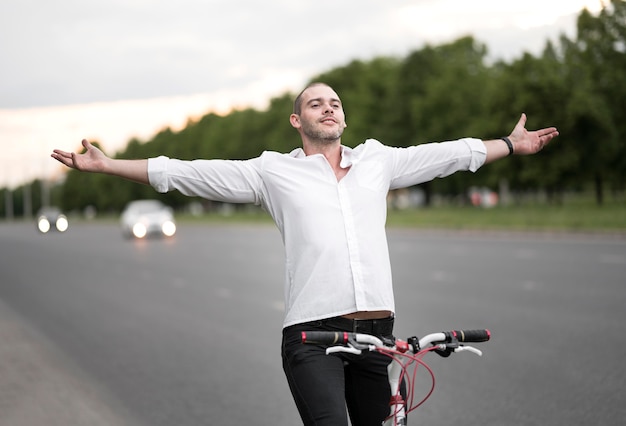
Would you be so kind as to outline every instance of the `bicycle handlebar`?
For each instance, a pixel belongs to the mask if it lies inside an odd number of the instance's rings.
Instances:
[[[390,402],[390,415],[384,423],[386,425],[406,424],[406,414],[417,408],[431,396],[435,383],[433,371],[421,360],[425,353],[432,351],[443,357],[448,357],[452,352],[469,351],[478,355],[482,355],[481,351],[463,343],[474,342],[484,342],[490,340],[492,334],[486,329],[470,329],[468,330],[455,330],[428,334],[421,338],[411,337],[405,341],[400,339],[380,338],[370,334],[341,331],[302,331],[301,336],[301,343],[306,344],[324,345],[326,354],[331,354],[339,352],[359,355],[366,351],[377,351],[390,357],[394,361],[389,364],[388,373],[389,384],[392,390],[392,394]],[[414,403],[412,382],[415,378],[416,366],[423,366],[430,373],[432,386],[430,390],[420,402]],[[401,385],[406,379],[406,398],[401,395]]]
[[[302,343],[311,344],[326,345],[347,344],[350,338],[355,339],[355,333],[343,332],[319,331],[302,331]]]
[[[460,342],[484,342],[490,340],[491,334],[488,329],[475,329],[471,330],[455,330],[448,332],[443,333],[447,335],[449,333],[454,337]]]
[[[327,345],[345,345],[351,342],[370,344],[378,347],[389,346],[400,342],[399,340],[389,342],[385,342],[375,337],[366,334],[337,331],[303,331],[301,335],[302,343],[308,344]],[[474,342],[484,342],[490,340],[491,334],[489,330],[485,329],[471,329],[469,330],[456,330],[430,334],[419,340],[419,347],[424,347],[431,344],[457,342],[461,343]]]

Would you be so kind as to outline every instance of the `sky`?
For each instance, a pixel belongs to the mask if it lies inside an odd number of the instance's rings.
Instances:
[[[513,60],[525,52],[539,54],[548,40],[556,41],[561,34],[574,38],[577,16],[584,7],[595,14],[602,8],[602,0],[530,0],[510,2],[499,0],[338,0],[330,3],[302,0],[37,0],[4,0],[0,5],[0,188],[18,186],[35,178],[57,179],[64,169],[49,156],[52,149],[79,150],[81,139],[97,140],[110,156],[122,149],[131,138],[147,140],[164,127],[180,130],[189,120],[211,112],[223,113],[235,107],[264,108],[271,98],[288,92],[297,93],[312,76],[358,59],[366,61],[379,56],[403,57],[427,44],[439,45],[469,34],[488,47],[490,59]]]

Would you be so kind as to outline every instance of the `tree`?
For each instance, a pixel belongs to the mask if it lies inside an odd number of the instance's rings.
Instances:
[[[572,87],[572,97],[567,109],[569,129],[582,159],[582,178],[589,178],[593,180],[597,203],[602,205],[604,198],[604,184],[608,181],[623,187],[626,168],[626,147],[625,142],[626,130],[623,116],[626,106],[626,2],[619,0],[613,0],[595,17],[585,10],[579,15],[577,25],[577,37],[575,42],[567,45],[566,56]]]
[[[555,47],[548,42],[541,57],[534,57],[528,53],[509,64],[501,62],[495,65],[493,74],[495,83],[489,96],[490,124],[486,127],[487,134],[495,137],[504,136],[495,132],[503,132],[512,128],[521,113],[526,113],[528,118],[527,127],[538,128],[553,126],[562,127],[564,105],[569,97],[569,87],[565,78],[566,71]],[[542,189],[553,195],[562,193],[565,183],[562,178],[564,172],[577,166],[578,158],[557,140],[538,156],[528,157],[512,157],[490,166],[488,179],[493,186],[499,179],[506,179],[511,189],[517,192],[536,191]],[[552,197],[558,201],[560,197]]]
[[[489,77],[489,71],[484,62],[487,52],[487,48],[470,37],[464,37],[451,43],[436,47],[427,46],[420,50],[412,52],[401,64],[393,100],[394,109],[392,143],[397,146],[406,146],[422,143],[450,140],[470,135],[480,135],[485,127],[480,119],[485,116],[486,99],[485,94],[492,83]],[[466,174],[457,174],[449,177],[442,181],[435,181],[421,185],[426,193],[426,204],[430,203],[432,191],[451,194],[463,194],[477,177]]]

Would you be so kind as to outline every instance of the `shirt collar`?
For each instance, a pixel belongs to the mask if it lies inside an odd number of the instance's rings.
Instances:
[[[340,163],[340,167],[345,168],[349,167],[358,162],[358,157],[353,149],[347,146],[341,145],[341,154],[342,158]],[[304,158],[307,157],[302,148],[296,148],[288,154],[293,158]]]

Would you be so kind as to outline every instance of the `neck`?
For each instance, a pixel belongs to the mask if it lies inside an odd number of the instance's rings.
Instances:
[[[340,155],[341,149],[341,143],[340,139],[338,139],[331,141],[326,140],[322,141],[308,139],[303,141],[303,149],[306,155],[322,154],[327,158]]]

